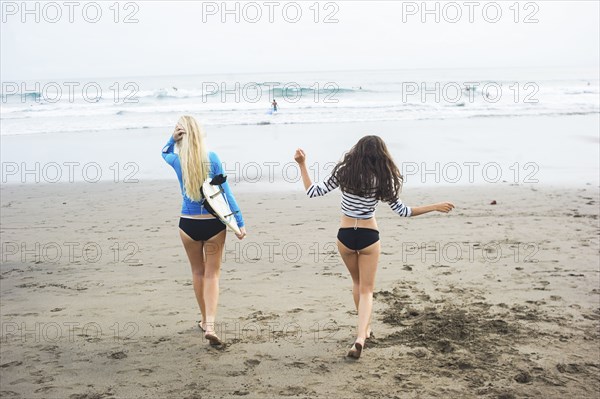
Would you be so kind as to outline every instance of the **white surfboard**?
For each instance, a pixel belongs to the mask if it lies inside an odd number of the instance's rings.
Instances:
[[[212,178],[207,178],[202,187],[203,194],[205,199],[221,221],[228,227],[237,234],[242,234],[237,224],[233,213],[227,201],[221,185],[215,185],[211,184]]]

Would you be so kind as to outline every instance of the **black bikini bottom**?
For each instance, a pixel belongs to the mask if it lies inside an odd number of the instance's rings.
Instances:
[[[379,234],[378,230],[367,228],[355,228],[351,227],[349,228],[340,228],[337,237],[339,241],[351,250],[361,250],[379,241]]]
[[[227,228],[219,219],[197,219],[180,217],[179,228],[185,232],[189,237],[196,241],[206,241],[213,237]]]

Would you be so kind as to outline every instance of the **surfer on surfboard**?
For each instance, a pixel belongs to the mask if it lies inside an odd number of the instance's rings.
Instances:
[[[278,105],[275,99],[273,99],[272,104],[271,102],[273,112],[277,112],[278,110]]]

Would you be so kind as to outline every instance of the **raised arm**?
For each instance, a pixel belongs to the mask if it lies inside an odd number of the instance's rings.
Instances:
[[[320,183],[312,183],[306,165],[305,161],[306,159],[304,151],[300,149],[297,149],[294,158],[299,165],[304,186],[308,196],[311,198],[315,197],[322,196],[335,189],[339,187],[339,183],[336,178],[332,175],[329,176]]]
[[[173,166],[174,163],[177,156],[174,152],[174,149],[176,142],[172,135],[168,141],[166,145],[163,147],[162,152],[162,156],[165,161],[170,165]]]
[[[305,153],[302,149],[298,148],[296,151],[294,158],[298,164],[301,172],[302,179],[305,190],[308,190],[312,183],[305,163],[306,159]]]
[[[177,125],[174,132],[162,150],[162,157],[168,164],[172,166],[177,158],[177,156],[174,152],[174,148],[177,141],[181,140],[185,132],[181,126]]]

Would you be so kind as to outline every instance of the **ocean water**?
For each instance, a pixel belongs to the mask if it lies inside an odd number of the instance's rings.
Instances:
[[[209,148],[219,154],[236,189],[266,191],[283,189],[302,190],[293,156],[296,147],[305,148],[314,180],[323,178],[331,166],[364,134],[378,134],[385,140],[406,179],[407,186],[462,184],[545,184],[582,187],[599,185],[599,167],[600,95],[597,69],[563,70],[559,69],[429,70],[280,73],[68,80],[38,83],[40,90],[31,90],[37,83],[28,81],[25,92],[15,92],[15,82],[4,82],[0,122],[1,132],[2,183],[57,183],[110,181],[124,185],[146,180],[174,179],[174,173],[159,155],[180,115],[194,114],[207,128]],[[280,106],[277,113],[270,112],[270,103],[274,97]]]
[[[86,133],[99,131],[130,130],[171,127],[182,113],[194,115],[207,126],[272,125],[370,122],[487,117],[510,117],[552,115],[584,115],[600,113],[599,69],[490,69],[345,71],[249,74],[218,74],[191,76],[119,77],[107,79],[61,79],[33,82],[2,82],[2,100],[0,113],[1,135],[46,134],[70,132]],[[269,113],[272,98],[278,101],[279,112]]]

